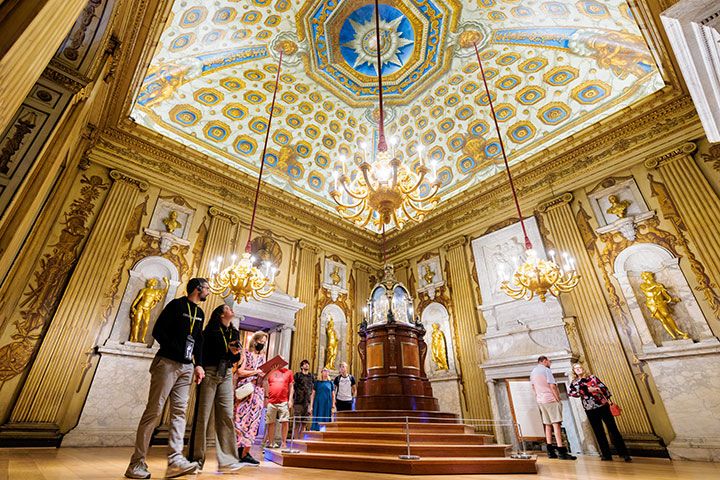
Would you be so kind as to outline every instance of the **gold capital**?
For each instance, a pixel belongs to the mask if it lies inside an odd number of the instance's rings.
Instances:
[[[566,193],[538,205],[538,211],[544,213],[549,210],[568,204],[572,201],[574,197],[572,193],[566,191]]]
[[[660,154],[649,158],[644,163],[645,167],[649,169],[659,168],[658,167],[675,159],[676,158],[686,156],[692,154],[697,148],[696,144],[692,142],[687,142],[682,145]]]
[[[109,176],[114,180],[118,182],[123,182],[134,186],[138,188],[141,192],[145,192],[149,188],[149,184],[142,180],[137,179],[117,170],[110,170]]]
[[[462,247],[466,245],[468,241],[468,237],[466,235],[462,235],[446,243],[443,247],[445,250],[449,251],[459,247]]]
[[[316,245],[305,240],[298,240],[298,245],[301,250],[307,250],[315,254],[318,254],[321,250],[319,246]]]
[[[232,224],[237,224],[239,221],[239,217],[233,214],[222,210],[212,205],[208,211],[211,217],[217,217],[228,221]]]
[[[361,261],[354,261],[352,265],[353,269],[366,272],[371,274],[376,272],[378,270],[377,269]]]

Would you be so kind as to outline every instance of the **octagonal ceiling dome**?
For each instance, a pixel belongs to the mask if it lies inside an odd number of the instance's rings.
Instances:
[[[450,198],[500,171],[502,161],[474,51],[460,40],[470,35],[477,41],[511,164],[517,162],[661,89],[665,85],[627,4],[621,0],[451,0],[381,0],[380,13],[384,92],[387,103],[387,130],[400,139],[400,154],[417,168],[416,144],[425,143],[427,155],[438,162],[441,200]],[[258,171],[277,65],[276,48],[281,41],[286,47],[273,125],[266,156],[266,180],[336,215],[330,193],[333,170],[341,168],[338,159],[342,154],[354,159],[359,144],[373,138],[376,127],[377,96],[374,31],[374,3],[370,0],[176,0],[131,113],[138,123],[253,175]]]

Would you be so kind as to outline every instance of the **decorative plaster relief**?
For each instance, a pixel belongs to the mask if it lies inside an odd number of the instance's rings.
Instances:
[[[324,263],[322,287],[330,292],[331,299],[335,301],[338,299],[339,295],[348,293],[347,282],[347,267],[342,262],[326,257]]]
[[[418,282],[418,292],[427,292],[430,299],[434,299],[438,288],[444,285],[444,282],[442,274],[442,269],[439,256],[435,256],[420,262],[416,266]]]

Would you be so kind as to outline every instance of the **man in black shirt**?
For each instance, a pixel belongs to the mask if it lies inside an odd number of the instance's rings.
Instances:
[[[194,472],[198,467],[197,462],[189,462],[182,454],[185,429],[185,416],[193,375],[198,384],[203,380],[205,373],[202,366],[202,349],[204,313],[198,304],[205,301],[210,292],[208,281],[202,278],[192,278],[187,285],[187,296],[173,300],[166,305],[156,321],[152,334],[160,347],[150,367],[151,381],[148,402],[139,424],[136,438],[135,449],[125,474],[127,478],[144,479],[151,478],[145,459],[152,435],[161,418],[165,401],[170,397],[170,425],[168,443],[169,452],[166,479]]]
[[[299,438],[303,431],[306,423],[310,423],[310,401],[315,379],[315,375],[309,371],[310,365],[308,360],[303,360],[300,364],[300,372],[294,373],[294,416],[299,417],[303,417],[296,424],[295,438]]]

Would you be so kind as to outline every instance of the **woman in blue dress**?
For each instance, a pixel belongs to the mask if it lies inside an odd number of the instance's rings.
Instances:
[[[311,430],[316,431],[320,431],[320,422],[328,422],[332,421],[333,406],[335,402],[334,384],[329,378],[329,370],[325,367],[321,373],[321,378],[314,382],[312,394],[311,393],[310,409],[309,413],[313,416]]]

